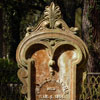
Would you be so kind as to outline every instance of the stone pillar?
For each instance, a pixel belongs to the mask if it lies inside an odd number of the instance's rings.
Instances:
[[[51,5],[46,7],[44,13],[44,19],[40,21],[36,28],[30,27],[27,28],[27,32],[25,37],[20,43],[17,49],[16,55],[16,59],[19,66],[18,75],[19,79],[22,81],[23,85],[21,92],[24,94],[27,94],[27,100],[79,100],[75,98],[78,97],[77,90],[80,86],[77,86],[77,84],[80,85],[78,82],[82,83],[83,74],[85,71],[85,67],[88,57],[88,50],[86,46],[83,41],[72,32],[65,22],[61,19],[61,15],[60,8],[53,3],[51,3]]]

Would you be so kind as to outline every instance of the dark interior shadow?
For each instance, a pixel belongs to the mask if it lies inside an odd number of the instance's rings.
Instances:
[[[47,47],[45,45],[41,44],[32,44],[34,45],[30,46],[26,52],[25,57],[26,59],[31,58],[32,55],[37,51],[42,49],[46,49]]]
[[[36,86],[36,70],[35,65],[32,61],[31,64],[31,100],[36,100],[36,96],[35,92]]]

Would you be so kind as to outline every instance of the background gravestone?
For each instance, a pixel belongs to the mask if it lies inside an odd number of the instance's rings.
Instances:
[[[22,81],[23,85],[21,92],[24,94],[27,94],[27,100],[78,100],[79,95],[78,91],[80,91],[81,82],[84,80],[83,73],[85,72],[86,64],[88,56],[88,51],[86,46],[82,40],[74,34],[64,21],[61,18],[61,13],[59,8],[57,5],[56,7],[54,3],[51,3],[51,5],[46,7],[44,13],[44,19],[40,21],[36,28],[32,27],[27,27],[27,32],[25,37],[20,43],[17,49],[16,56],[17,62],[19,66],[18,76],[21,81]]]

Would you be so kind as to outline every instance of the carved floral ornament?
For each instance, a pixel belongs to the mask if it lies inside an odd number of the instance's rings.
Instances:
[[[59,6],[55,6],[54,2],[53,4],[52,2],[51,5],[46,7],[44,13],[44,19],[36,26],[38,27],[29,27],[28,26],[26,35],[24,38],[20,43],[17,49],[16,54],[16,58],[19,68],[20,68],[18,72],[18,76],[21,81],[22,81],[23,85],[21,92],[24,94],[28,94],[27,95],[28,100],[33,100],[35,99],[31,99],[31,68],[35,63],[35,61],[33,57],[32,59],[32,55],[37,51],[41,49],[47,50],[45,51],[48,52],[49,58],[48,65],[51,77],[55,74],[55,71],[53,70],[56,63],[58,64],[59,61],[55,60],[57,54],[63,49],[63,50],[65,50],[58,54],[60,55],[60,54],[67,50],[71,50],[76,54],[76,58],[72,61],[73,71],[74,69],[74,67],[78,67],[82,68],[86,64],[88,56],[88,50],[86,46],[82,40],[80,38],[73,34],[73,33],[67,25],[63,20],[61,17],[61,12]],[[70,93],[71,97],[67,97],[71,100],[75,100],[75,90],[74,90],[76,86],[73,84],[68,86],[70,87],[71,85],[72,92]],[[76,74],[72,71],[73,76],[71,76],[74,83],[75,83],[73,78],[74,76],[74,79]],[[74,96],[73,94],[74,92]]]

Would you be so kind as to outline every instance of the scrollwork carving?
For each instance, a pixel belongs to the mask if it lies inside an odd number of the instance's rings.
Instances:
[[[41,41],[48,42],[52,48],[53,47],[54,47],[56,43],[62,42],[66,40],[63,39],[55,38],[44,38],[46,39],[41,39]]]
[[[27,82],[28,74],[27,70],[23,67],[19,69],[17,75],[18,73],[18,76],[20,80],[23,84],[21,91],[22,94],[26,94],[27,92]]]

